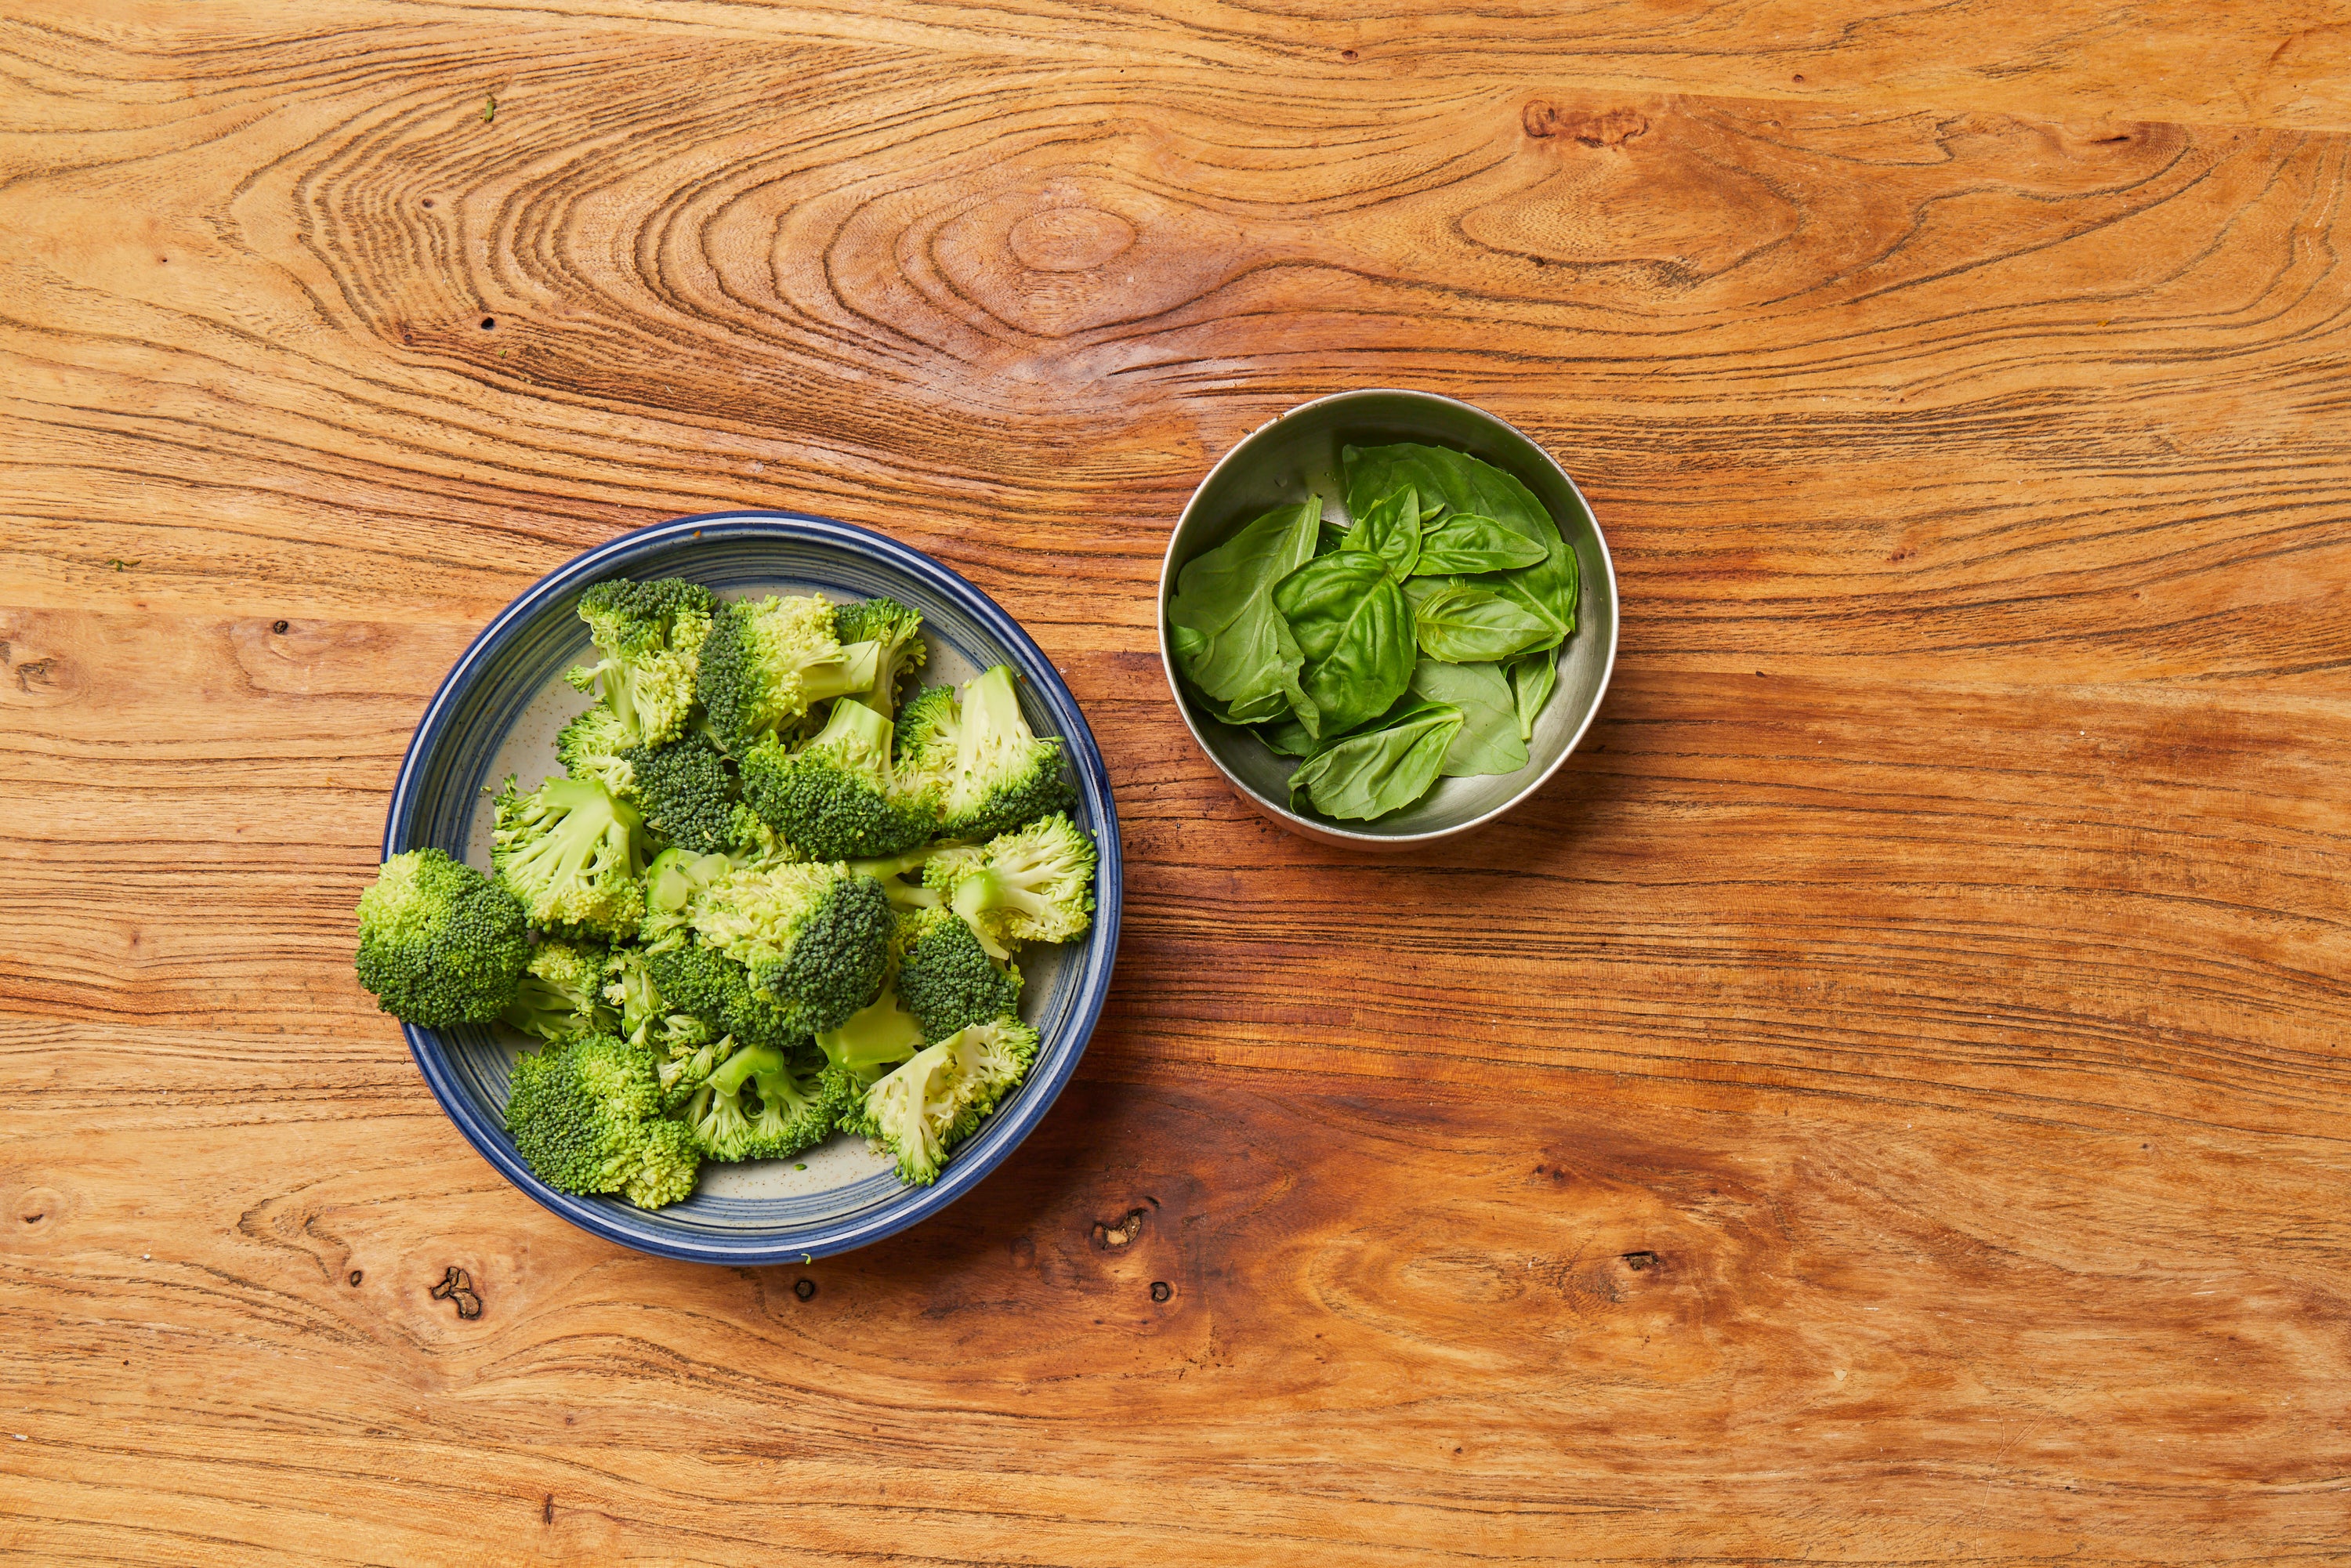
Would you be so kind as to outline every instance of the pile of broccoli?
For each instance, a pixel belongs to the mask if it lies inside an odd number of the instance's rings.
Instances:
[[[491,875],[430,848],[393,856],[359,904],[358,975],[385,1011],[423,1027],[499,1022],[540,1042],[515,1064],[506,1120],[519,1153],[550,1186],[658,1207],[691,1194],[702,1162],[788,1157],[842,1130],[872,1138],[906,1182],[925,1185],[1030,1069],[1040,1038],[1019,1016],[1020,945],[1072,941],[1091,926],[1097,851],[1069,814],[1076,801],[1058,738],[1035,736],[1022,716],[1013,672],[1000,665],[963,685],[915,688],[928,656],[916,613],[887,598],[839,606],[814,595],[724,603],[706,587],[674,580],[597,584],[580,598],[599,661],[568,677],[596,700],[559,736],[559,773],[526,790],[511,777],[496,796]]]

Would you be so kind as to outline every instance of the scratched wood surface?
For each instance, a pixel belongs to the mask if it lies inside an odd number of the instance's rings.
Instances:
[[[1115,1563],[2339,1561],[2351,1533],[2350,899],[2351,16],[2338,0],[1505,5],[724,3],[175,5],[16,0],[0,29],[0,1549],[35,1559]],[[351,924],[396,763],[426,695],[475,629],[538,573],[627,527],[737,504],[838,514],[937,553],[1026,622],[1086,705],[1115,776],[1130,868],[1117,992],[1076,1082],[1031,1141],[965,1204],[890,1243],[803,1268],[726,1271],[647,1260],[573,1232],[507,1187],[465,1146],[349,972]],[[1148,608],[1166,529],[1206,465],[1254,423],[1312,394],[1382,383],[1468,396],[1532,431],[1583,481],[1615,551],[1625,610],[1617,680],[1583,754],[1504,825],[1413,860],[1366,862],[1284,837],[1239,806],[1190,745],[1162,686]],[[481,1308],[431,1291],[456,1266]]]

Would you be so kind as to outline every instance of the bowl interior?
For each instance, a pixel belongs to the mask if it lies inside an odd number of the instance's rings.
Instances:
[[[1595,711],[1612,669],[1617,632],[1615,584],[1607,549],[1586,504],[1568,476],[1542,449],[1509,423],[1455,400],[1407,391],[1374,390],[1336,395],[1301,406],[1253,431],[1224,458],[1195,494],[1176,526],[1160,585],[1162,652],[1165,659],[1165,612],[1183,564],[1222,543],[1267,510],[1322,496],[1325,519],[1347,522],[1343,448],[1406,442],[1454,448],[1497,466],[1520,480],[1550,511],[1579,563],[1577,628],[1562,646],[1557,687],[1534,727],[1528,766],[1511,774],[1441,779],[1431,793],[1410,808],[1374,821],[1338,823],[1297,816],[1289,810],[1287,779],[1300,763],[1274,752],[1251,731],[1223,723],[1202,709],[1169,667],[1170,683],[1195,737],[1237,787],[1274,819],[1319,839],[1390,849],[1471,827],[1538,787],[1573,749]]]
[[[990,601],[939,566],[877,537],[820,519],[736,517],[692,519],[627,537],[572,564],[525,596],[470,649],[429,713],[403,776],[387,852],[432,844],[489,870],[490,795],[510,772],[527,786],[558,769],[555,734],[589,702],[561,679],[564,671],[593,654],[575,601],[590,583],[614,577],[680,576],[709,585],[724,598],[816,591],[840,601],[888,594],[920,612],[930,652],[925,681],[964,680],[999,662],[1020,671],[1023,710],[1039,735],[1062,735],[1081,798],[1076,817],[1102,848],[1097,924],[1081,943],[1024,950],[1022,1014],[1043,1037],[1030,1077],[956,1155],[933,1187],[906,1188],[862,1140],[841,1134],[791,1160],[706,1165],[696,1194],[682,1204],[647,1213],[616,1197],[574,1197],[548,1190],[522,1166],[502,1124],[511,1061],[528,1040],[500,1026],[406,1030],[430,1083],[475,1145],[539,1201],[600,1234],[654,1251],[736,1262],[836,1250],[878,1238],[949,1203],[1024,1136],[1073,1069],[1106,990],[1119,918],[1117,829],[1099,756],[1071,698],[1041,654]]]

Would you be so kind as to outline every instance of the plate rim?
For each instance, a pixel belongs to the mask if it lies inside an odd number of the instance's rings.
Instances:
[[[1071,767],[1100,811],[1095,923],[1089,943],[1102,954],[1099,974],[1081,982],[1069,1032],[1072,1047],[1046,1072],[1027,1082],[1006,1114],[1011,1124],[969,1161],[950,1160],[936,1182],[846,1219],[750,1237],[740,1243],[636,1229],[599,1204],[550,1188],[529,1169],[458,1085],[437,1031],[402,1022],[411,1055],[440,1108],[475,1151],[514,1186],[554,1214],[593,1235],[642,1252],[680,1260],[737,1266],[811,1260],[871,1244],[936,1215],[977,1185],[1034,1131],[1074,1074],[1105,1006],[1114,971],[1123,904],[1123,863],[1114,797],[1101,750],[1076,699],[1042,648],[989,595],[943,562],[872,529],[815,514],[749,507],[680,517],[632,529],[564,561],[514,598],[474,637],[443,678],[419,719],[392,784],[381,848],[384,860],[408,847],[425,761],[440,743],[459,700],[488,660],[553,600],[625,570],[629,563],[724,525],[730,532],[841,547],[915,577],[972,612],[1038,691],[1061,728]]]

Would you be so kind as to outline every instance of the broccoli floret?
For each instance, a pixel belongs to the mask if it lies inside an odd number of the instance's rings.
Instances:
[[[1000,664],[964,685],[959,699],[942,687],[927,688],[910,702],[899,726],[900,763],[910,788],[937,789],[943,808],[940,831],[953,838],[981,839],[1005,832],[1075,804],[1075,792],[1065,769],[1060,738],[1036,737],[1022,714],[1011,668]]]
[[[841,1129],[873,1138],[894,1157],[899,1176],[909,1183],[925,1186],[935,1179],[948,1154],[1026,1077],[1039,1047],[1039,1032],[1014,1018],[974,1025],[924,1050],[864,1091],[841,1122]]]
[[[648,1032],[647,1043],[661,1058],[655,1070],[662,1108],[666,1113],[682,1109],[721,1065],[741,1049],[731,1036],[714,1037],[705,1023],[682,1013],[661,1019]]]
[[[972,1025],[945,1041],[955,1049],[961,1080],[960,1092],[966,1107],[978,1117],[992,1113],[1003,1098],[1026,1079],[1040,1045],[1040,1031],[1017,1019],[1007,1017]]]
[[[895,724],[896,766],[907,779],[943,796],[956,779],[961,747],[961,710],[956,688],[948,685],[925,687],[907,701]]]
[[[873,999],[883,979],[893,924],[889,904],[877,883],[839,863],[789,862],[738,868],[690,896],[686,916],[701,940],[747,968],[758,988],[783,1002],[799,1032],[815,1033],[836,1027]]]
[[[559,759],[569,777],[601,783],[620,799],[632,800],[636,787],[633,770],[622,755],[632,744],[628,727],[615,712],[600,703],[592,706],[570,721],[559,735],[556,746]]]
[[[872,689],[878,665],[878,645],[861,643],[846,649],[837,637],[835,608],[821,597],[774,597],[725,605],[702,653],[696,692],[705,709],[712,732],[727,752],[739,758],[762,737],[777,734],[820,701]]]
[[[820,1061],[767,1047],[747,1047],[736,1051],[713,1071],[687,1102],[684,1116],[698,1146],[711,1158],[726,1161],[783,1157],[801,1151],[826,1138],[848,1104],[852,1091],[845,1079]]]
[[[727,855],[697,853],[674,845],[654,857],[645,872],[646,913],[638,936],[640,941],[653,945],[685,925],[687,904],[695,892],[706,887],[735,869],[735,862]]]
[[[685,1126],[661,1117],[655,1055],[607,1033],[550,1044],[517,1061],[513,1072],[506,1123],[521,1155],[545,1182],[563,1192],[586,1195],[621,1191],[642,1207],[653,1208],[682,1199],[692,1191],[700,1158]]]
[[[935,1181],[953,1144],[967,1135],[977,1120],[959,1103],[959,1083],[953,1046],[944,1041],[921,1051],[868,1088],[840,1121],[841,1129],[870,1137],[893,1156],[898,1176],[908,1184],[927,1185]]]
[[[479,872],[434,847],[402,852],[383,862],[376,880],[358,902],[358,980],[377,998],[381,1009],[411,1023],[430,1028],[492,1020],[513,999],[529,955],[525,910],[511,894]]]
[[[1097,859],[1093,841],[1065,815],[1056,815],[989,841],[976,861],[966,852],[935,857],[925,872],[932,885],[950,890],[949,906],[967,921],[983,946],[994,956],[1008,957],[1012,945],[1021,941],[1064,942],[1082,935],[1091,924]]]
[[[674,578],[647,582],[609,581],[593,585],[581,597],[578,609],[603,658],[598,664],[572,669],[566,677],[578,690],[597,692],[625,727],[630,743],[654,747],[674,739],[684,731],[696,688],[700,657],[720,605],[708,588]]]
[[[922,1031],[914,1018],[901,1004],[893,988],[885,984],[875,1001],[843,1022],[838,1029],[820,1033],[815,1040],[831,1065],[851,1076],[860,1085],[872,1082],[891,1065],[907,1060],[925,1044]]]
[[[864,1091],[840,1121],[842,1130],[869,1136],[893,1156],[900,1179],[920,1186],[935,1181],[947,1156],[1027,1075],[1039,1046],[1038,1030],[1012,1018],[975,1025],[922,1051]]]
[[[902,918],[903,956],[895,981],[895,993],[919,1024],[922,1037],[928,1043],[943,1040],[973,1024],[987,1022],[1016,1012],[1022,980],[1018,967],[1000,966],[990,957],[967,922],[942,909],[921,911]]]
[[[550,930],[619,938],[633,934],[644,914],[643,890],[638,880],[645,869],[643,819],[602,785],[584,779],[549,779],[526,795],[510,776],[496,800],[492,858],[499,880],[522,904],[533,925]]]
[[[912,676],[926,663],[927,648],[918,633],[921,622],[918,613],[886,596],[841,606],[836,612],[836,634],[843,644],[870,642],[877,646],[877,664],[873,684],[860,700],[887,721],[895,711],[896,695],[903,680]]]
[[[901,791],[893,775],[889,722],[862,703],[845,697],[835,702],[825,727],[799,751],[789,753],[772,737],[761,741],[741,758],[744,796],[758,816],[802,852],[820,860],[892,854],[924,841],[937,825],[937,809],[932,797]]]
[[[606,1003],[601,991],[609,961],[608,950],[599,943],[554,940],[540,943],[533,949],[514,1001],[499,1015],[501,1022],[550,1042],[612,1030],[618,1021],[617,1012]]]
[[[733,847],[737,834],[733,782],[716,747],[701,736],[689,736],[658,747],[631,747],[621,751],[620,760],[629,770],[631,789],[648,826],[681,848],[701,853],[724,853]]]
[[[682,933],[674,933],[664,942],[643,950],[643,968],[665,1011],[688,1014],[708,1021],[714,1031],[734,1037],[738,1042],[787,1048],[801,1042],[810,1031],[801,1026],[794,1009],[752,983],[748,971],[740,964]]]

